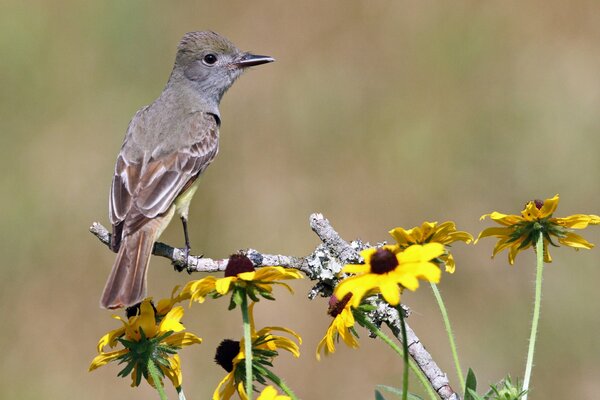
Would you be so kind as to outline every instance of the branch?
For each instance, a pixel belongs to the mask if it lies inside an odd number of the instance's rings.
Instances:
[[[318,296],[330,297],[339,279],[337,275],[345,264],[362,262],[359,251],[371,246],[358,240],[349,243],[342,239],[329,222],[322,214],[312,214],[309,219],[311,228],[323,242],[310,255],[303,257],[297,257],[282,255],[263,254],[253,249],[240,250],[239,252],[246,255],[256,267],[276,265],[300,270],[310,279],[317,282],[308,295],[311,300]],[[460,400],[459,396],[451,388],[446,374],[442,372],[420,341],[412,329],[406,323],[409,354],[419,366],[431,384],[442,400]],[[224,271],[227,265],[228,259],[213,259],[190,255],[186,260],[184,251],[161,242],[156,242],[152,254],[169,259],[180,270],[186,269],[189,273],[196,272],[211,272]],[[379,326],[384,323],[388,326],[396,338],[401,342],[400,323],[398,311],[381,300],[374,298],[369,301],[376,306],[376,310],[371,313],[370,317],[373,323]],[[101,224],[94,222],[90,228],[90,232],[94,234],[101,242],[110,247],[111,235]]]

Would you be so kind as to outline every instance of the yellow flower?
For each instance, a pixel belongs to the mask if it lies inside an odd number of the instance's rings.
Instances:
[[[351,307],[357,308],[365,296],[372,293],[380,293],[389,304],[395,306],[399,304],[401,293],[404,288],[414,291],[419,287],[418,278],[436,283],[440,280],[441,270],[431,261],[445,253],[444,246],[439,243],[430,243],[422,245],[413,245],[398,253],[394,253],[394,246],[385,246],[379,249],[375,248],[363,250],[361,254],[366,264],[346,265],[341,272],[352,273],[357,275],[341,280],[333,294],[338,298],[343,298],[352,291]]]
[[[472,235],[466,232],[457,230],[454,222],[448,221],[438,225],[438,222],[424,222],[420,227],[416,227],[406,230],[400,227],[395,228],[389,231],[390,235],[396,240],[399,251],[415,244],[438,243],[448,246],[452,243],[458,241],[462,241],[468,244],[473,240]],[[455,263],[452,255],[448,250],[438,258],[445,263],[446,272],[454,273],[455,269]]]
[[[297,270],[275,266],[268,266],[255,269],[251,261],[245,256],[236,254],[231,256],[228,262],[225,272],[225,277],[218,279],[212,276],[209,276],[199,280],[189,282],[183,289],[179,297],[180,300],[188,299],[202,303],[209,294],[216,298],[224,295],[237,288],[243,289],[253,301],[258,301],[257,294],[268,299],[273,299],[271,295],[273,284],[285,286],[290,292],[294,292],[287,284],[277,281],[288,279],[302,279],[301,273]]]
[[[335,352],[335,342],[341,337],[344,342],[351,348],[358,348],[359,346],[354,329],[355,320],[351,309],[350,300],[353,293],[347,293],[340,301],[333,295],[330,299],[328,314],[332,316],[333,320],[329,326],[325,336],[319,343],[317,347],[316,356],[319,361],[321,357],[320,353],[324,351],[325,356]]]
[[[481,221],[488,216],[494,221],[503,226],[488,228],[482,231],[478,236],[477,241],[481,238],[493,236],[500,239],[494,247],[492,258],[503,250],[508,249],[508,261],[512,265],[518,253],[534,245],[540,234],[543,235],[544,245],[544,262],[551,262],[552,260],[548,251],[548,244],[558,247],[552,240],[553,236],[557,238],[559,243],[577,249],[583,248],[590,249],[594,246],[578,234],[573,233],[570,229],[583,229],[590,225],[600,225],[600,217],[596,215],[589,215],[577,214],[562,218],[551,217],[558,207],[559,196],[555,195],[552,199],[529,201],[520,215],[508,215],[497,212],[481,216]]]
[[[291,400],[290,396],[279,395],[276,389],[272,386],[268,386],[263,389],[263,390],[257,399],[258,400]]]
[[[265,327],[256,332],[253,314],[254,302],[249,308],[249,317],[251,329],[253,369],[254,379],[262,383],[268,378],[264,371],[267,365],[271,364],[273,358],[278,355],[277,349],[287,350],[295,357],[299,357],[299,345],[302,341],[301,337],[292,330],[282,327]],[[247,396],[244,388],[245,372],[245,367],[242,361],[245,360],[244,347],[244,339],[237,341],[226,339],[218,347],[214,360],[225,369],[228,373],[220,382],[213,394],[213,400],[229,400],[237,390],[241,399],[246,400]],[[285,332],[295,337],[299,344],[286,337],[274,335],[274,331]]]
[[[201,342],[200,338],[190,332],[183,332],[185,328],[180,321],[183,315],[183,306],[172,307],[173,303],[168,301],[159,302],[162,314],[155,309],[150,299],[146,299],[139,305],[139,314],[137,308],[130,308],[127,312],[136,312],[137,315],[130,315],[127,320],[118,316],[112,316],[122,322],[122,327],[109,332],[99,340],[97,349],[98,354],[93,360],[88,371],[96,369],[114,360],[118,360],[122,363],[126,363],[126,367],[118,374],[122,377],[131,373],[132,381],[132,386],[138,386],[143,376],[150,384],[154,385],[147,371],[148,354],[163,375],[170,379],[176,388],[181,386],[182,377],[181,372],[180,360],[176,352],[180,348]],[[118,350],[105,352],[104,347],[115,348],[119,342],[125,347]]]

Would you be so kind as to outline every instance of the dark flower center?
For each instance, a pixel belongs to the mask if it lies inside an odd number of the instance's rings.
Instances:
[[[535,199],[534,202],[535,205],[538,210],[539,210],[543,207],[544,203],[544,201],[543,200]]]
[[[140,314],[141,302],[126,308],[126,315],[128,319],[134,316],[136,316]],[[157,310],[152,301],[150,301],[150,303],[154,311],[155,317],[157,313]]]
[[[371,272],[377,274],[384,274],[392,271],[398,266],[398,262],[395,254],[387,249],[378,249],[371,257]]]
[[[227,372],[231,372],[233,369],[233,361],[235,357],[239,354],[240,350],[240,342],[229,339],[226,339],[221,342],[217,348],[214,360],[219,365],[224,368]]]
[[[332,295],[329,300],[329,305],[328,314],[334,318],[338,316],[344,309],[352,296],[352,292],[348,292],[341,300],[338,300],[336,296]]]
[[[255,271],[254,265],[250,259],[244,255],[240,254],[234,254],[230,256],[224,275],[226,277],[232,276],[236,276],[241,273]]]

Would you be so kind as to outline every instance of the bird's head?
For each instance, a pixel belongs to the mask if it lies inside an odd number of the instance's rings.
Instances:
[[[246,68],[274,61],[272,57],[257,55],[240,51],[232,42],[216,33],[209,31],[185,33],[179,44],[175,64],[178,78],[191,82],[192,86],[199,91],[202,96],[218,103],[225,92],[241,74]]]

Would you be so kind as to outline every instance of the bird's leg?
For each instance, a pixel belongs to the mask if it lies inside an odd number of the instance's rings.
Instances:
[[[189,236],[188,232],[187,219],[185,216],[181,216],[182,225],[183,225],[185,244],[185,265],[187,266],[191,248],[190,243]]]

